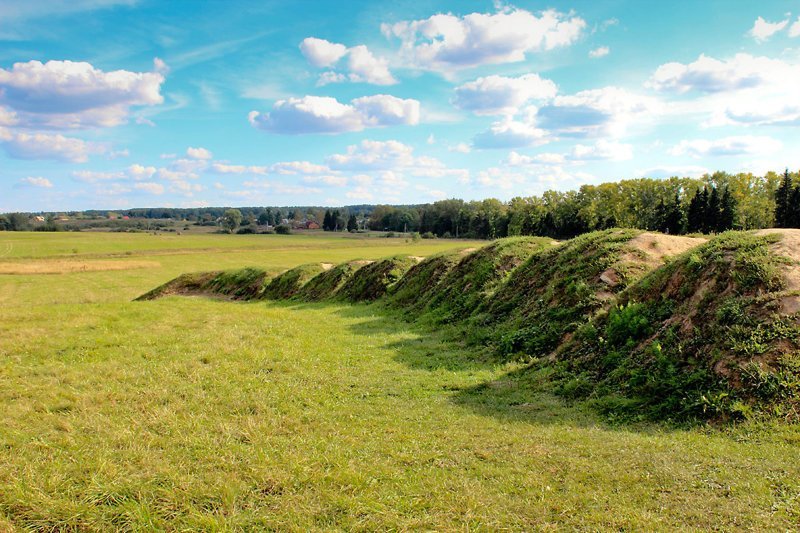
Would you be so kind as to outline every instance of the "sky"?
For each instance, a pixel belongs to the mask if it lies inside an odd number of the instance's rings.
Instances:
[[[316,1],[0,0],[0,212],[210,206],[408,204],[449,198],[502,200],[638,177],[698,176],[717,170],[760,173],[800,167],[800,0],[680,0],[653,2],[636,0],[550,1]]]

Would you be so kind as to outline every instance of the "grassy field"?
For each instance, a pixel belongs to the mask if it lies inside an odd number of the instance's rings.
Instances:
[[[490,363],[430,330],[420,329],[368,305],[251,303],[175,297],[135,304],[131,299],[183,272],[252,266],[278,271],[307,262],[370,259],[403,253],[420,256],[477,244],[468,242],[310,236],[266,236],[0,233],[0,530],[198,530],[397,530],[526,530],[539,529],[638,530],[713,529],[790,530],[800,527],[800,427],[754,423],[737,427],[677,429],[652,425],[610,425],[582,407],[564,404],[537,384],[506,377],[516,366]]]

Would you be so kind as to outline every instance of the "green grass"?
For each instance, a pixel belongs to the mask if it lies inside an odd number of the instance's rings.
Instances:
[[[548,376],[523,371],[519,365],[486,363],[465,347],[445,340],[442,334],[395,319],[375,306],[284,302],[234,302],[180,296],[138,303],[130,300],[183,272],[254,267],[276,273],[304,263],[372,259],[399,254],[422,256],[477,244],[448,241],[418,244],[392,240],[340,240],[311,237],[244,236],[238,243],[255,242],[253,250],[227,246],[241,236],[185,237],[178,252],[162,246],[155,255],[144,252],[148,235],[134,235],[128,249],[118,235],[0,234],[0,252],[11,237],[34,261],[75,245],[59,239],[87,238],[85,254],[131,254],[161,263],[158,268],[45,275],[0,275],[0,529],[65,530],[377,530],[418,529],[452,530],[625,529],[630,530],[719,529],[790,530],[800,523],[800,428],[795,425],[759,425],[679,430],[649,424],[609,425],[588,410],[562,402],[541,386]]]

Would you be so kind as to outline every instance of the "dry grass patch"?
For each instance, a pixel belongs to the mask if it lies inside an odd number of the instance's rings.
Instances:
[[[123,261],[101,260],[80,261],[70,260],[54,260],[48,261],[5,262],[0,264],[0,274],[5,275],[60,274],[79,272],[91,272],[157,268],[161,266],[159,262],[153,261]]]

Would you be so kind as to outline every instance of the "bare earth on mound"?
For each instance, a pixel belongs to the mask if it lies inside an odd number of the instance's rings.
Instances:
[[[668,235],[655,233],[644,232],[631,239],[625,247],[628,251],[621,256],[619,261],[600,274],[600,279],[607,287],[615,288],[620,282],[620,271],[632,267],[648,271],[663,265],[667,258],[679,255],[708,241],[704,238],[698,238]],[[599,291],[596,296],[603,301],[613,298],[613,292],[605,291]]]
[[[781,240],[773,244],[770,248],[778,255],[786,257],[795,263],[787,265],[783,270],[783,275],[788,292],[800,291],[800,229],[786,229],[770,229],[760,230],[755,233],[760,235],[771,234],[782,234]],[[783,298],[781,302],[781,312],[788,314],[792,314],[800,312],[800,296],[796,295],[790,295]]]

